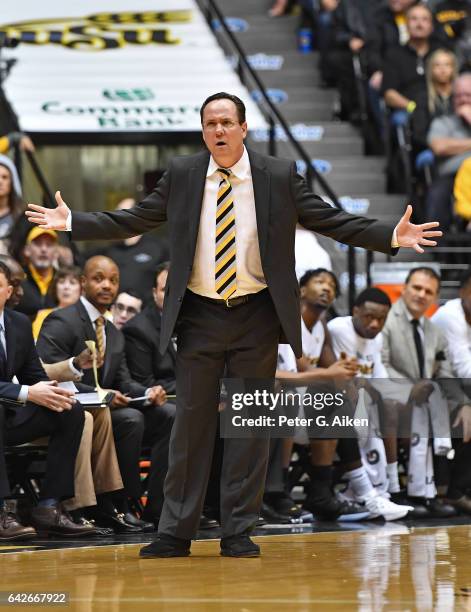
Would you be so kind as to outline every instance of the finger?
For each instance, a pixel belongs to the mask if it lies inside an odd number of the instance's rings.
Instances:
[[[65,203],[62,198],[61,195],[61,193],[58,189],[55,194],[55,199],[58,205],[65,205]]]
[[[420,254],[424,253],[424,249],[421,248],[418,243],[417,243],[413,245],[413,249],[418,253]]]
[[[48,210],[47,208],[33,203],[28,203],[28,208],[39,213],[45,214]]]
[[[427,246],[436,246],[438,242],[429,240],[422,238],[419,242],[419,244]]]
[[[427,223],[421,224],[416,226],[418,230],[419,229],[422,230],[427,230],[436,227],[437,227],[441,224],[438,222],[429,222]]]
[[[459,414],[453,423],[452,427],[454,428],[459,426],[460,422],[461,418],[460,420],[460,416]]]
[[[443,235],[443,232],[441,231],[424,231],[422,234],[423,237],[439,237]]]
[[[400,221],[401,222],[407,222],[410,220],[412,213],[412,206],[409,204],[407,207],[405,212],[403,216]]]

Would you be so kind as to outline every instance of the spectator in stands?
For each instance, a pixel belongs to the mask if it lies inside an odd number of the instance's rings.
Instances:
[[[346,359],[336,360],[332,349],[330,336],[324,318],[326,312],[332,304],[339,292],[338,281],[333,273],[323,268],[307,270],[300,280],[302,345],[303,356],[297,360],[289,345],[279,345],[276,378],[286,386],[301,386],[347,380],[353,377],[356,371],[356,361]],[[348,517],[353,520],[364,518],[368,515],[355,504],[339,500],[333,492],[333,462],[338,443],[337,439],[310,438],[309,442],[311,454],[309,467],[310,487],[308,496],[304,503],[305,510],[313,514],[317,520],[334,520]],[[286,488],[292,445],[292,440],[273,440],[271,443],[263,510],[264,517],[271,522],[288,522],[301,516],[300,512]],[[325,407],[323,413],[329,413]],[[323,416],[330,417],[330,413]]]
[[[3,400],[0,405],[0,540],[18,540],[34,537],[36,533],[74,537],[91,534],[94,528],[76,525],[61,511],[60,502],[74,495],[74,465],[83,429],[84,419],[82,406],[74,401],[72,392],[57,387],[55,383],[49,381],[39,361],[34,345],[30,323],[25,316],[4,307],[13,290],[10,281],[10,271],[4,263],[0,261],[0,395]],[[15,445],[25,443],[49,435],[48,457],[45,477],[41,488],[39,505],[31,510],[31,522],[34,529],[22,526],[14,515],[5,511],[4,500],[10,493],[3,445]],[[17,384],[11,381],[16,376]]]
[[[114,396],[111,413],[116,447],[120,469],[127,498],[140,499],[141,491],[139,461],[146,419],[153,419],[155,437],[151,441],[155,455],[161,457],[161,461],[151,467],[151,478],[155,478],[156,486],[162,499],[169,439],[174,417],[174,406],[167,403],[165,390],[161,386],[145,387],[132,379],[126,363],[124,335],[104,316],[111,303],[115,300],[119,285],[119,271],[115,263],[107,257],[97,256],[86,261],[82,279],[82,295],[77,304],[52,312],[44,322],[37,344],[39,355],[46,363],[53,363],[69,358],[83,350],[86,340],[95,340],[98,352],[104,357],[104,365],[99,371],[99,383],[102,388],[113,390]],[[152,529],[153,525],[140,521],[130,512],[127,499],[123,496],[115,496],[118,513],[109,502],[107,510],[98,509],[93,515],[98,524],[111,527],[117,531],[134,531],[138,529]],[[92,371],[86,371],[83,376],[82,383],[77,383],[78,389],[89,390],[96,388]],[[130,401],[132,397],[146,398],[146,404],[142,401],[130,408]]]
[[[427,101],[427,88],[425,76],[425,66],[428,59],[438,46],[430,39],[433,32],[433,16],[429,8],[423,4],[418,4],[407,10],[407,29],[410,37],[406,45],[389,49],[384,62],[384,71],[382,87],[386,104],[392,110],[403,110],[409,112],[410,119],[412,142],[415,150],[426,148],[426,136],[429,123],[429,115]]]
[[[161,262],[168,260],[169,254],[167,239],[161,235],[145,234],[124,240],[95,252],[94,254],[103,254],[115,261],[120,270],[121,285],[120,290],[135,292],[144,303],[152,303],[152,294],[150,289],[154,281],[154,271]],[[123,210],[131,208],[135,203],[134,198],[127,198],[118,203],[115,210]]]
[[[393,305],[383,330],[382,360],[390,378],[396,380],[398,402],[404,406],[408,404],[412,409],[413,419],[415,407],[429,412],[434,432],[435,467],[437,467],[437,456],[445,456],[450,449],[449,432],[449,410],[455,411],[463,402],[463,394],[457,387],[448,358],[448,350],[446,338],[439,328],[424,315],[438,298],[440,287],[440,278],[431,267],[418,267],[409,271],[401,298]],[[443,504],[435,497],[437,489],[428,485],[433,477],[433,465],[427,475],[428,467],[415,462],[412,457],[422,449],[421,456],[427,461],[428,436],[424,438],[419,436],[418,442],[410,447],[408,492],[410,499],[418,512],[423,505],[428,512],[424,516],[450,516],[450,506]]]
[[[394,406],[380,393],[382,380],[376,385],[369,379],[380,379],[385,380],[388,376],[381,359],[382,339],[381,333],[391,306],[390,298],[382,291],[376,288],[367,288],[356,297],[352,316],[338,317],[330,321],[328,325],[334,351],[337,357],[356,358],[358,365],[356,384],[358,391],[361,387],[365,392],[363,397],[368,408],[369,427],[360,444],[360,460],[348,465],[342,477],[349,483],[345,494],[351,499],[363,502],[371,512],[370,519],[381,515],[387,520],[395,520],[405,517],[413,508],[407,505],[396,504],[390,500],[390,493],[399,493],[396,438],[395,428],[391,437],[388,420],[393,417],[390,413]],[[384,425],[388,435],[383,442],[379,433]]]
[[[339,89],[341,102],[341,118],[357,121],[361,110],[358,87],[363,87],[362,82],[355,79],[354,62],[357,57],[362,70],[367,76],[371,76],[375,69],[370,66],[369,57],[369,48],[373,25],[374,8],[378,5],[378,0],[341,0],[335,13],[334,24],[333,46],[330,55],[330,62],[337,74],[337,85]]]
[[[313,31],[314,37],[314,46],[319,50],[319,67],[323,83],[327,86],[332,86],[336,84],[336,76],[333,71],[330,61],[330,54],[333,43],[334,25],[334,14],[339,4],[339,0],[297,0],[302,11],[301,22],[301,27],[309,27]]]
[[[455,176],[464,160],[471,156],[471,74],[462,74],[456,80],[453,87],[453,114],[436,118],[432,123],[427,137],[429,145],[437,159],[437,176],[431,186],[427,195],[426,206],[426,214],[427,218],[437,219],[445,230],[450,226],[452,219],[452,195]]]
[[[57,304],[55,308],[48,308],[39,310],[33,322],[33,338],[37,340],[42,325],[46,317],[57,308],[64,308],[77,302],[81,294],[81,283],[80,285],[81,271],[79,267],[71,267],[59,269],[55,274],[51,286],[51,293]]]
[[[53,230],[47,230],[38,226],[33,228],[29,231],[24,249],[24,256],[27,262],[26,271],[26,278],[23,284],[24,295],[17,306],[17,310],[34,318],[39,310],[46,308],[52,308],[56,306],[56,300],[52,292],[52,288],[55,272],[53,264],[56,259],[58,238],[57,233]]]
[[[128,290],[128,291],[119,293],[114,303],[111,308],[112,319],[115,326],[121,330],[127,321],[128,321],[141,312],[142,305],[142,301],[134,291]]]
[[[0,155],[0,253],[7,254],[11,238],[15,228],[15,224],[21,219],[24,211],[24,206],[21,197],[22,192],[21,185],[16,167],[10,159],[4,155]]]
[[[434,314],[431,320],[445,333],[447,339],[450,359],[454,374],[461,379],[467,397],[471,397],[471,273],[468,269],[462,277],[459,297],[448,301]],[[448,493],[448,501],[458,510],[467,514],[471,514],[471,497],[469,493],[471,489],[471,405],[465,404],[457,407],[451,415],[452,424],[455,429],[453,440],[455,455],[451,467],[450,483]]]
[[[456,57],[453,52],[443,49],[439,49],[430,56],[427,62],[426,69],[426,77],[428,97],[428,110],[431,119],[452,113],[452,94],[453,84],[456,78],[458,69]]]

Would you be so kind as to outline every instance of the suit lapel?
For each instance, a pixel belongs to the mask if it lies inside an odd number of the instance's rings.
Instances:
[[[204,152],[197,161],[194,167],[190,168],[188,173],[187,200],[187,207],[189,238],[189,260],[193,261],[195,252],[202,205],[206,179],[206,175],[209,162],[209,153]]]
[[[263,260],[267,244],[269,220],[270,194],[270,176],[263,158],[252,151],[248,150],[251,167],[252,178],[256,211],[257,227],[261,259]]]

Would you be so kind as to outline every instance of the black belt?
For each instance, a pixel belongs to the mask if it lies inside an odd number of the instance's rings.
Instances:
[[[255,293],[248,294],[241,296],[227,299],[227,300],[222,299],[212,298],[195,293],[190,290],[187,291],[193,296],[204,301],[214,304],[222,305],[228,308],[233,308],[247,303],[253,299],[268,290],[264,288],[262,291]]]

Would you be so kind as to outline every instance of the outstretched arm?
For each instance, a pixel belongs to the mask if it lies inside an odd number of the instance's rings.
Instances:
[[[72,239],[77,240],[114,239],[123,239],[148,232],[163,224],[167,217],[166,213],[170,182],[169,174],[167,171],[151,194],[131,209],[116,211],[91,213],[75,212],[70,220],[71,210],[63,200],[59,191],[55,195],[57,207],[53,209],[33,204],[28,205],[29,210],[25,213],[31,223],[35,223],[47,229],[62,231],[72,230]]]

